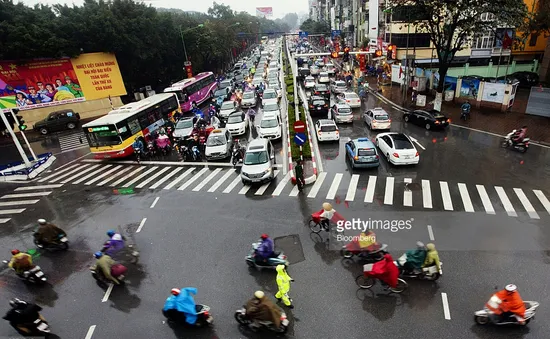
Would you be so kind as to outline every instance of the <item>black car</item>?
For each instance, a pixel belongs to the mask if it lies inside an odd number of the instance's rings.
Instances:
[[[312,116],[316,114],[322,114],[326,116],[328,114],[329,106],[328,108],[328,103],[326,98],[322,96],[311,96],[308,101],[309,111]]]
[[[410,122],[420,126],[424,127],[428,130],[434,128],[441,128],[443,129],[447,127],[451,121],[451,120],[436,110],[415,110],[408,112],[404,113],[404,118],[405,122]]]
[[[80,119],[80,115],[69,108],[65,110],[61,110],[50,113],[46,119],[36,122],[33,127],[34,131],[39,131],[42,135],[46,135],[50,132],[59,131],[69,129],[73,129],[77,127],[79,123]]]
[[[313,89],[313,93],[311,94],[318,96],[322,96],[326,98],[326,99],[330,98],[330,91],[327,85],[323,84],[316,84]]]
[[[298,80],[304,81],[302,80],[306,79],[304,78],[310,75],[310,71],[308,67],[298,68]]]

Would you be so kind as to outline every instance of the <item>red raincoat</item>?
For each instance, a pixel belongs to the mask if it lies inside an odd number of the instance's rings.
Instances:
[[[395,288],[397,285],[399,275],[399,271],[397,267],[394,263],[393,257],[389,254],[384,254],[384,260],[372,264],[372,271],[364,271],[364,276],[370,277],[381,280],[390,286],[390,287]]]

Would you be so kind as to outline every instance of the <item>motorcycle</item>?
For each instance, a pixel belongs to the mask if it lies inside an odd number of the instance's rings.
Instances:
[[[461,111],[461,114],[460,119],[463,119],[465,122],[470,116],[470,109],[465,107],[463,107]]]
[[[48,323],[43,316],[38,312],[43,309],[36,305],[28,304],[20,299],[15,299],[17,306],[9,311],[4,318],[9,321],[10,325],[20,334],[24,336],[47,336],[51,331]],[[29,321],[31,315],[37,316],[35,320]],[[32,310],[27,307],[32,307]],[[22,320],[26,322],[21,322]]]
[[[281,312],[281,324],[278,328],[270,321],[262,321],[257,323],[263,328],[277,333],[282,333],[280,334],[286,333],[288,329],[289,321],[287,318],[286,313]],[[247,317],[246,310],[243,306],[243,308],[236,311],[234,316],[237,322],[242,325],[247,326],[251,329],[254,322],[255,321]]]
[[[254,267],[258,269],[263,268],[268,268],[275,269],[278,265],[282,265],[289,266],[289,262],[287,260],[287,256],[280,252],[274,252],[273,256],[267,259],[267,262],[264,264],[258,264],[256,261],[256,250],[260,247],[261,241],[252,244],[252,249],[250,253],[245,257],[246,262],[249,267]]]
[[[137,148],[136,149],[135,147],[134,152],[136,159],[136,160],[139,165],[141,160],[142,154],[141,149]]]
[[[475,314],[474,319],[477,324],[482,325],[492,324],[497,325],[520,325],[516,317],[513,315],[506,319],[495,320],[496,317],[491,317],[494,313],[485,306],[483,310],[476,311]],[[529,323],[535,316],[539,303],[535,301],[523,301],[526,309],[524,316],[525,321],[525,325]],[[491,297],[490,302],[493,297]]]
[[[125,278],[125,273],[127,272],[127,268],[123,265],[119,264],[114,264],[111,270],[111,275],[120,282],[123,283]],[[112,283],[111,281],[106,278],[100,268],[96,266],[97,267],[90,267],[90,271],[92,275],[97,281],[105,284],[109,284]],[[118,274],[114,274],[113,270],[117,265],[118,267],[116,268],[121,268],[116,273]]]
[[[352,258],[357,255],[359,258],[370,262],[374,262],[382,260],[388,246],[387,244],[381,244],[379,248],[371,251],[366,251],[360,248],[358,241],[352,241],[344,246],[341,250],[341,255],[345,258]]]
[[[35,236],[34,241],[34,243],[37,247],[41,249],[52,250],[67,250],[69,247],[68,239],[65,234],[59,234],[57,240],[51,243],[45,244],[39,242],[36,238]]]
[[[442,275],[442,267],[443,263],[440,261],[440,266],[439,271],[435,265],[430,266],[426,267],[423,267],[421,272],[414,272],[404,269],[404,266],[407,261],[407,255],[403,254],[397,261],[394,261],[395,265],[399,268],[400,273],[400,277],[405,278],[434,281],[438,280]]]
[[[161,139],[157,139],[157,145],[157,146],[161,153],[162,151],[163,156],[165,156],[171,152],[171,147],[170,143],[167,138],[166,140],[167,140],[166,142],[158,141]]]
[[[236,167],[237,164],[243,162],[244,154],[245,154],[245,150],[243,147],[239,147],[235,145],[232,152],[232,161],[233,167]]]
[[[155,156],[156,154],[156,148],[153,141],[152,140],[147,143],[147,155],[151,158]]]
[[[31,283],[38,284],[42,284],[47,282],[47,278],[41,269],[40,266],[36,265],[30,269],[21,273],[17,273],[16,271],[16,275],[22,279]],[[8,264],[10,262],[5,260],[3,262],[4,264]],[[11,269],[15,271],[13,268]]]
[[[166,317],[168,322],[176,323],[181,324],[188,326],[200,327],[209,326],[213,324],[213,318],[210,314],[210,307],[206,305],[197,304],[195,307],[197,318],[196,322],[192,325],[188,324],[185,320],[185,315],[182,313],[174,309],[171,309],[167,311],[162,311],[164,316]]]
[[[530,138],[525,138],[524,137],[522,141],[516,143],[512,140],[517,131],[518,130],[513,130],[513,131],[507,134],[502,142],[501,147],[506,148],[510,147],[522,153],[524,153],[528,150],[529,146]]]

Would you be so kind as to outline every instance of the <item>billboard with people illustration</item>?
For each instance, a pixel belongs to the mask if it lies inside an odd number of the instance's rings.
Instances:
[[[24,62],[10,61],[0,61],[0,109],[5,111],[11,108],[18,108],[22,110],[59,105],[116,96],[126,95],[126,92],[115,56],[107,53],[88,53],[73,59],[68,58],[54,59],[41,59]]]

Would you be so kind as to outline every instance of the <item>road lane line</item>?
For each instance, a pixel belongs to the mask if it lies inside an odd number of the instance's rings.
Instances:
[[[223,192],[224,193],[230,193],[241,180],[240,176],[241,175],[237,176]]]
[[[156,197],[150,207],[152,209],[155,207],[160,198],[161,197]]]
[[[482,185],[476,185],[476,186],[484,207],[488,215],[489,214],[495,214],[495,211],[493,207],[490,199],[488,195],[484,186]]]
[[[14,201],[0,202],[0,206],[10,206],[25,205],[29,205],[37,203],[40,200],[38,199],[34,200],[24,200]]]
[[[374,194],[376,186],[377,177],[375,176],[369,176],[369,179],[366,191],[364,202],[371,203],[372,203],[374,198]]]
[[[263,195],[267,189],[273,181],[273,180],[265,184],[260,187],[255,193],[255,195]],[[276,178],[280,171],[281,170],[275,170],[274,173],[274,179]]]
[[[99,176],[95,179],[100,179],[108,175],[109,174],[116,171],[115,174],[105,179],[97,184],[97,186],[102,186],[108,182],[125,173],[133,168],[134,167],[129,167],[123,168],[119,171],[117,171],[116,172],[117,168],[122,168],[122,165],[117,166],[119,167],[115,168],[114,168]],[[90,184],[97,180],[93,179],[84,185]]]
[[[123,185],[122,187],[129,187],[137,182],[148,175],[149,174],[153,172],[157,169],[158,169],[158,166],[156,166],[149,169],[135,178]]]
[[[99,165],[94,165],[92,166],[87,168],[83,170],[68,178],[62,180],[61,183],[67,183],[75,179],[76,179],[82,175],[83,175],[101,166]]]
[[[182,191],[184,190],[196,181],[201,176],[206,172],[208,171],[208,168],[203,168],[181,186],[177,189],[180,191]]]
[[[140,161],[140,165],[152,165],[175,166],[195,166],[218,167],[235,167],[229,162],[198,162],[164,161]],[[133,161],[110,161],[109,164],[133,165],[137,165],[136,161],[132,160]],[[84,163],[97,163],[104,162],[104,160],[100,159],[85,159],[81,161]],[[279,164],[275,164],[271,167],[278,168],[283,168],[283,165]]]
[[[458,186],[459,190],[463,203],[466,212],[470,212],[471,213],[475,212],[475,211],[473,207],[467,187],[464,183],[458,183]]]
[[[435,241],[435,240],[432,227],[431,225],[427,225],[428,232],[429,236],[429,238],[431,241]]]
[[[207,177],[194,188],[193,187],[192,191],[196,192],[201,190],[206,185],[223,169],[219,168],[216,168],[215,170],[210,173]]]
[[[91,165],[88,164],[83,164],[85,165],[80,165],[75,168],[71,168],[71,170],[49,181],[50,183],[54,183],[71,175],[78,172],[78,171],[87,167]]]
[[[327,175],[327,172],[321,172],[317,178],[316,181],[313,186],[307,197],[310,198],[315,198],[317,195]]]
[[[360,177],[358,174],[353,174],[350,182],[346,196],[345,201],[354,201],[357,189],[358,182]]]
[[[430,182],[429,180],[422,180],[422,182],[423,204],[424,208],[433,208],[432,202],[432,198]]]
[[[340,183],[342,179],[343,175],[342,173],[336,173],[336,174],[331,185],[328,193],[326,197],[326,199],[334,200],[332,199],[334,199],[338,189]]]
[[[287,183],[288,183],[291,178],[291,172],[287,172],[280,182],[279,183],[276,188],[272,194],[272,196],[279,196],[284,188],[285,188]]]
[[[51,185],[46,185],[32,186],[20,187],[15,189],[14,191],[26,191],[42,189],[49,189],[58,188],[63,186],[63,184],[55,184]]]
[[[150,189],[154,189],[158,188],[161,184],[165,182],[174,175],[183,169],[182,167],[177,167],[171,172],[165,176],[163,177],[150,187],[148,188]]]
[[[12,194],[8,194],[1,197],[0,198],[0,199],[15,198],[25,198],[29,197],[46,196],[52,193],[52,191],[48,191],[50,192],[40,192],[26,193]]]
[[[446,210],[452,211],[453,210],[453,206],[451,197],[448,185],[448,183],[444,181],[440,181],[440,186],[442,197],[444,208]]]
[[[235,169],[228,169],[224,175],[206,192],[215,192],[230,176],[236,172]]]
[[[386,183],[384,200],[384,204],[388,205],[392,205],[393,203],[393,199],[394,183],[395,179],[392,177],[387,177],[386,179]]]
[[[299,192],[298,186],[296,185],[294,185],[293,188],[289,194],[289,196],[294,197],[298,196]]]
[[[514,190],[520,201],[530,217],[530,218],[535,219],[540,219],[539,215],[538,214],[531,203],[530,202],[522,189],[518,188],[514,188]]]
[[[164,190],[168,190],[172,188],[180,182],[186,177],[192,173],[196,168],[194,167],[188,169],[178,177],[175,180],[165,187],[164,186]]]
[[[117,180],[113,183],[108,186],[113,187],[114,187],[120,184],[128,179],[134,175],[142,171],[142,170],[146,168],[145,166],[139,166],[133,171],[128,174]]]
[[[244,195],[250,190],[251,186],[252,185],[247,185],[245,184],[242,188],[238,193],[238,194],[243,195]]]
[[[537,196],[541,203],[549,214],[550,214],[550,201],[549,201],[541,190],[533,190],[534,194]]]
[[[94,171],[79,179],[72,183],[74,184],[78,184],[92,177],[109,168],[113,166],[111,165],[107,165],[103,167],[98,169],[99,170]]]
[[[0,210],[0,215],[12,214],[16,214],[21,213],[27,209],[23,208],[21,209],[14,209]]]
[[[510,201],[503,188],[499,186],[495,186],[495,189],[508,215],[508,216],[517,217],[517,213],[515,211],[513,206]]]
[[[96,326],[97,325],[91,325],[86,335],[85,339],[91,339],[95,330]]]
[[[443,306],[444,312],[444,316],[446,320],[451,320],[450,310],[449,307],[447,295],[446,293],[441,293]]]
[[[412,201],[412,192],[408,187],[407,185],[413,182],[411,178],[405,178],[404,181],[405,185],[405,189],[403,199],[403,205],[406,206],[412,207],[413,206]]]
[[[53,172],[54,170],[54,173],[41,179],[37,181],[39,182],[43,182],[51,179],[68,171],[73,169],[78,166],[79,166],[79,164],[75,164],[73,165],[56,172],[54,168]]]
[[[137,228],[136,233],[140,233],[147,219],[148,218],[143,218],[139,225],[138,230]]]
[[[2,224],[7,222],[12,219],[10,218],[2,218],[4,219],[0,219],[0,224]]]
[[[106,302],[109,298],[110,295],[113,289],[114,285],[114,283],[110,283],[102,300],[102,302]]]
[[[165,172],[169,170],[171,167],[168,166],[161,169],[161,170],[154,174],[144,181],[135,187],[138,188],[142,188],[150,182],[152,181],[161,175]]]

